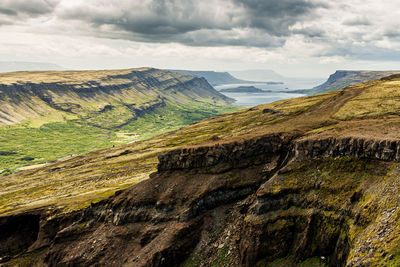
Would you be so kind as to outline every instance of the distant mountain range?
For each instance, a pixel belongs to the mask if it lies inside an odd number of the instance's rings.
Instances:
[[[20,62],[16,61],[14,62],[0,61],[0,72],[6,72],[27,71],[35,71],[56,70],[65,70],[67,69],[56,64],[51,63],[35,62]]]
[[[236,78],[229,73],[227,72],[204,71],[199,71],[181,70],[169,70],[171,71],[185,74],[189,74],[194,75],[199,77],[203,77],[213,86],[225,84],[233,84],[248,83],[252,81],[249,81],[243,80]]]
[[[280,82],[284,83],[288,88],[292,90],[299,89],[310,89],[324,81],[324,79],[316,77],[317,78],[310,78],[288,77],[284,76],[272,70],[252,69],[254,70],[230,71],[228,72],[239,79],[248,80],[258,82],[265,82],[269,81]]]
[[[259,81],[263,82],[268,81],[283,81],[288,79],[289,78],[283,76],[272,70],[244,70],[240,71],[229,71],[229,73],[238,78],[241,79],[253,81]]]

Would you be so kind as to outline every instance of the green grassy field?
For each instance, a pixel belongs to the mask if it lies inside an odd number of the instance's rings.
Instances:
[[[100,128],[92,126],[83,120],[68,120],[64,122],[57,122],[47,123],[38,128],[32,127],[30,123],[26,122],[18,125],[6,126],[0,128],[0,165],[1,175],[5,175],[16,171],[23,166],[29,166],[57,160],[57,159],[71,155],[81,154],[100,149],[119,145],[135,141],[146,139],[159,134],[178,129],[184,126],[203,119],[211,117],[215,115],[239,109],[238,107],[220,106],[215,106],[205,103],[195,103],[192,105],[179,105],[167,103],[165,107],[158,107],[155,111],[137,119],[122,127],[113,130]]]

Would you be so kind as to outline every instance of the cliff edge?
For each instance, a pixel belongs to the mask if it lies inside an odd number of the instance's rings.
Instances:
[[[398,247],[400,239],[399,185],[400,181],[399,163],[400,157],[400,105],[393,99],[399,95],[400,75],[390,77],[316,96],[285,100],[212,118],[187,127],[165,137],[159,148],[157,169],[148,179],[83,209],[65,213],[50,212],[48,207],[2,217],[0,228],[6,235],[1,235],[1,254],[11,264],[23,259],[52,266],[93,265],[144,266],[265,266],[272,264],[299,266],[306,264],[321,266],[398,266],[400,259]],[[31,228],[32,236],[25,241],[17,229]],[[28,225],[17,216],[29,217],[33,223]],[[54,171],[59,175],[72,171],[67,168]],[[92,164],[102,160],[92,155]],[[179,147],[169,147],[173,142],[180,142]],[[129,148],[133,150],[139,144],[131,144]],[[114,153],[114,159],[125,155]],[[141,143],[142,150],[147,143]],[[10,244],[18,244],[17,249]]]

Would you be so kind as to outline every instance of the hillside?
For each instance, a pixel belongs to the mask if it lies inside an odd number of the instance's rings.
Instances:
[[[400,261],[400,186],[400,109],[399,98],[400,74],[383,79],[347,87],[340,91],[280,101],[214,117],[150,139],[71,158],[36,169],[17,173],[0,180],[0,213],[0,254],[10,266],[14,264],[81,265],[159,266],[265,266],[269,264],[280,266],[398,266]]]
[[[328,92],[332,91],[339,90],[347,86],[371,81],[385,77],[393,74],[400,73],[400,71],[354,71],[338,70],[328,78],[328,80],[322,84],[313,88],[313,89],[308,92],[308,94],[314,94]]]
[[[135,141],[178,128],[198,120],[206,118],[234,108],[230,105],[233,101],[213,89],[205,79],[189,75],[148,68],[136,69],[101,71],[65,71],[0,73],[0,170],[50,161],[72,154],[79,154],[123,143]]]
[[[247,83],[248,81],[238,79],[231,75],[230,73],[226,72],[205,71],[198,71],[178,70],[172,70],[172,71],[181,73],[194,75],[200,77],[204,77],[211,85],[216,86],[214,85],[230,84],[234,84]]]

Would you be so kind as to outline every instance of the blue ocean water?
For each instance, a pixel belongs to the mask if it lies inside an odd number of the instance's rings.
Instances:
[[[280,100],[304,96],[304,94],[290,93],[290,90],[286,89],[285,85],[278,84],[278,85],[263,84],[255,83],[249,84],[233,84],[217,86],[213,87],[218,91],[222,89],[230,88],[234,88],[240,86],[253,86],[263,90],[269,90],[272,92],[248,93],[236,93],[220,92],[227,96],[236,100],[235,104],[243,106],[256,106],[256,105],[269,103]],[[287,90],[289,92],[281,92]]]

